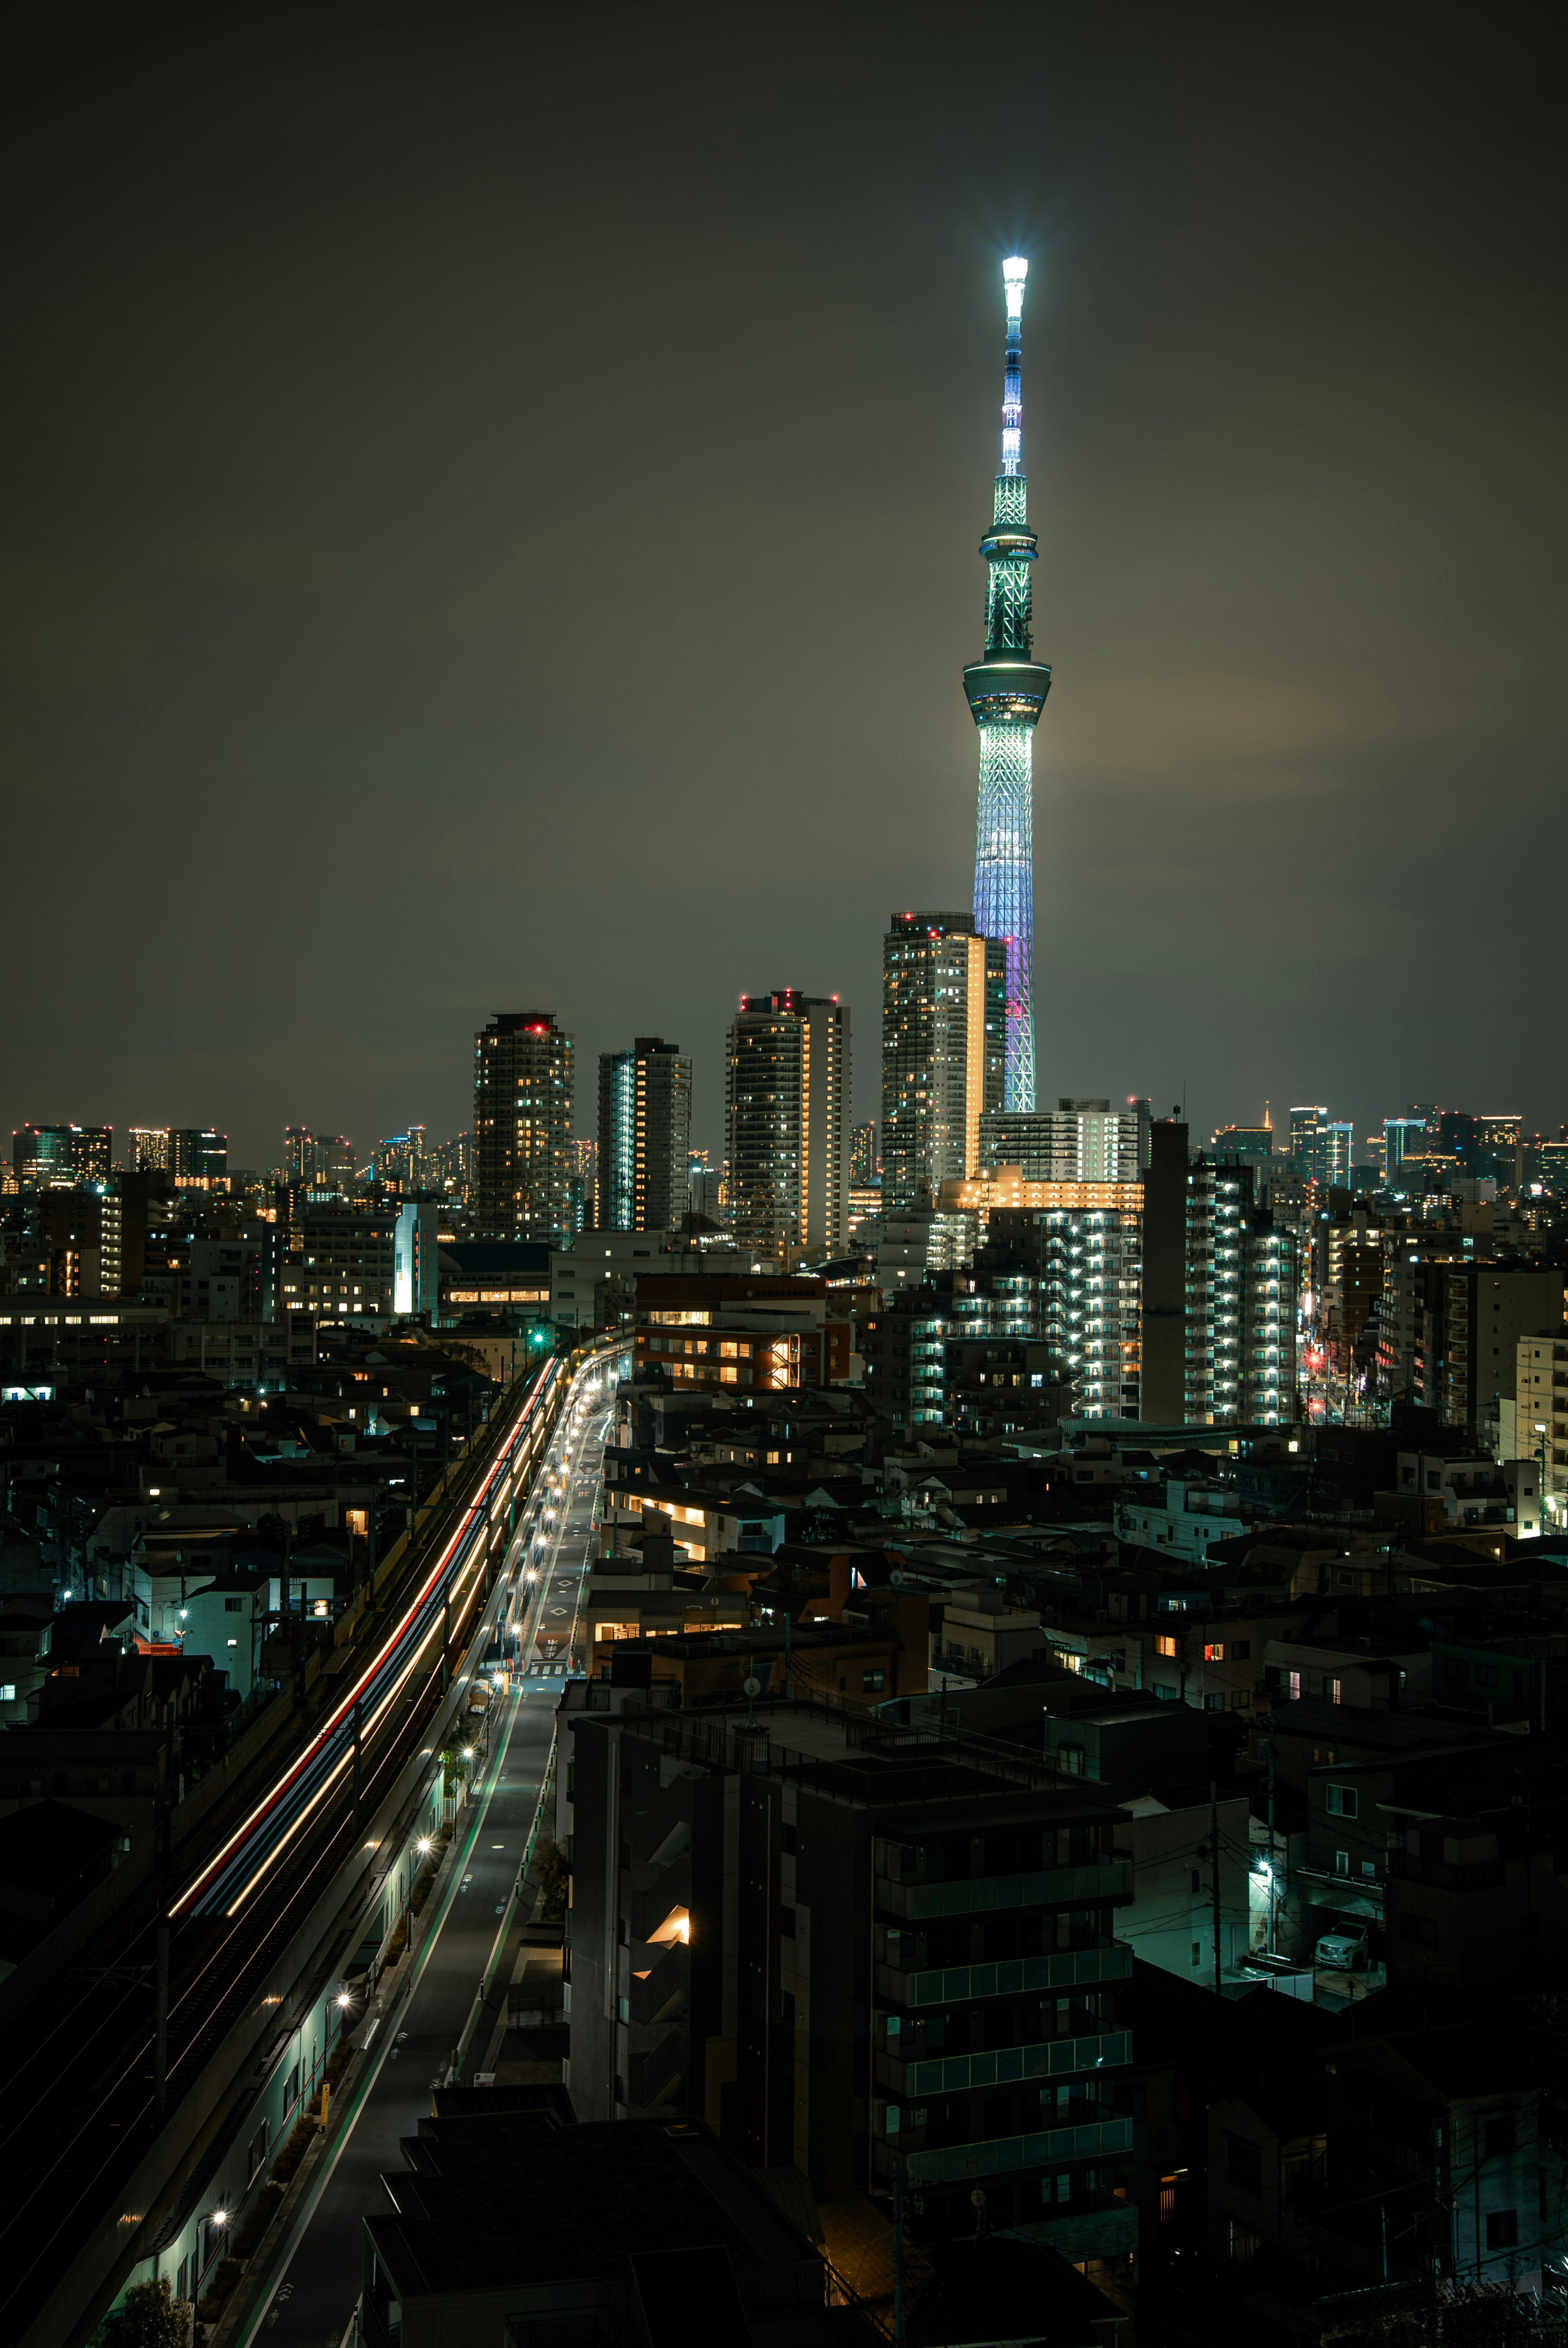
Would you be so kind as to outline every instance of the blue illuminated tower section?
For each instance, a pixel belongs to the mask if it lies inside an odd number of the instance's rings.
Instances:
[[[1033,1007],[1032,738],[1050,684],[1050,668],[1032,658],[1030,567],[1036,558],[1037,539],[1027,526],[1026,480],[1022,469],[1021,320],[1027,263],[1019,257],[1003,262],[1006,326],[1001,466],[995,483],[993,520],[979,547],[988,565],[985,657],[964,670],[965,691],[979,734],[980,757],[974,913],[976,932],[1006,944],[1006,1108],[1032,1112],[1036,1107]]]

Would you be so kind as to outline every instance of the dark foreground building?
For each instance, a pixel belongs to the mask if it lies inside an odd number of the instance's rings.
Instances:
[[[972,1735],[903,1728],[799,1700],[676,1713],[653,1708],[580,1713],[573,1723],[572,2096],[583,2116],[599,2120],[682,2109],[702,2119],[741,2161],[802,2171],[820,2202],[890,2192],[895,2156],[921,2204],[915,2230],[932,2241],[975,2232],[977,2191],[990,2229],[1017,2230],[1097,2274],[1122,2271],[1136,2246],[1136,2211],[1116,2193],[1131,2125],[1115,2110],[1115,2085],[1130,2055],[1114,2005],[1130,1958],[1111,1937],[1113,1911],[1130,1897],[1129,1864],[1111,1849],[1118,1811],[1104,1790],[1058,1776],[1038,1759]]]
[[[893,2301],[885,2274],[860,2272],[853,2288],[823,2254],[818,2214],[805,2180],[791,2169],[748,2170],[698,2122],[684,2117],[579,2125],[561,2088],[438,2089],[434,2111],[401,2146],[406,2168],[381,2180],[392,2211],[366,2218],[360,2333],[364,2348],[685,2348],[695,2341],[737,2348],[882,2348],[892,2333]],[[903,2295],[908,2348],[957,2348],[1005,2339],[1022,2348],[1110,2348],[1119,2311],[1055,2253],[1032,2244],[971,2238],[911,2261]]]

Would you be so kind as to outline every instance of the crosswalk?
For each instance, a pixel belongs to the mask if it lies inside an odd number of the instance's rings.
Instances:
[[[556,1659],[535,1660],[524,1665],[518,1664],[504,1670],[492,1668],[489,1676],[498,1697],[515,1693],[525,1682],[543,1679],[561,1680],[572,1675],[570,1663],[566,1657]]]

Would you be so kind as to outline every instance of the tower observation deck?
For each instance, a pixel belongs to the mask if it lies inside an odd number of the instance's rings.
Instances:
[[[1033,1007],[1032,737],[1050,685],[1050,668],[1032,657],[1030,567],[1037,554],[1037,537],[1027,525],[1027,483],[1022,469],[1021,320],[1027,261],[1011,257],[1003,263],[1006,318],[1001,464],[995,484],[993,520],[979,546],[987,566],[985,654],[964,670],[964,687],[979,735],[980,752],[974,913],[977,933],[1006,943],[1006,1107],[1033,1112],[1036,1102]]]

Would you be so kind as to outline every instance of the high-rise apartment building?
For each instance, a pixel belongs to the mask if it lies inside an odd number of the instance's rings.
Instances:
[[[399,1316],[436,1316],[439,1299],[438,1208],[433,1202],[408,1200],[397,1209],[394,1229],[393,1309]]]
[[[498,1013],[475,1039],[474,1221],[477,1237],[505,1240],[562,1238],[572,1226],[573,1037],[558,1027],[552,1012]]]
[[[1296,1302],[1299,1276],[1295,1236],[1256,1202],[1254,1169],[1199,1158],[1189,1169],[1186,1221],[1187,1265],[1185,1420],[1186,1424],[1282,1424],[1295,1418]]]
[[[569,1229],[573,1235],[593,1227],[596,1212],[598,1144],[593,1138],[579,1136],[573,1139]]]
[[[285,1181],[308,1181],[313,1176],[315,1142],[310,1129],[302,1127],[285,1127],[283,1168]]]
[[[975,1286],[967,1295],[954,1293],[952,1334],[1033,1340],[1044,1343],[1075,1391],[1074,1410],[1086,1418],[1138,1418],[1140,1413],[1141,1193],[1136,1185],[1060,1185],[1055,1203],[997,1208],[989,1215],[986,1241],[975,1258]]]
[[[1539,1459],[1542,1468],[1543,1514],[1547,1530],[1560,1530],[1568,1513],[1568,1327],[1551,1326],[1515,1342],[1514,1407],[1501,1410],[1501,1457]]]
[[[1378,1306],[1378,1377],[1383,1393],[1391,1400],[1408,1399],[1438,1409],[1444,1426],[1470,1429],[1482,1444],[1495,1444],[1507,1406],[1513,1406],[1520,1343],[1564,1328],[1563,1275],[1559,1269],[1485,1262],[1414,1260],[1402,1249],[1395,1249],[1387,1265]]]
[[[1113,1110],[1109,1097],[1060,1097],[1056,1109],[1026,1112],[987,1109],[980,1124],[980,1166],[985,1168],[1016,1165],[1026,1181],[1137,1182],[1146,1161],[1147,1117],[1137,1101]]]
[[[51,1126],[27,1125],[13,1132],[13,1162],[18,1188],[25,1189],[70,1189],[107,1179],[111,1170],[112,1128],[108,1127],[82,1127],[69,1124]]]
[[[145,1171],[127,1170],[113,1176],[99,1204],[98,1292],[107,1297],[133,1300],[139,1295],[145,1264],[148,1220],[148,1179]]]
[[[686,1210],[692,1083],[691,1060],[658,1036],[636,1037],[631,1049],[600,1055],[596,1227],[609,1231],[668,1231],[677,1228]]]
[[[1150,1424],[1277,1424],[1294,1420],[1296,1365],[1296,1302],[1301,1278],[1297,1232],[1260,1200],[1261,1176],[1254,1166],[1202,1157],[1189,1163],[1186,1125],[1171,1119],[1155,1124],[1144,1194],[1141,1416]]]
[[[846,1236],[848,1173],[845,1131],[851,1077],[851,1014],[836,998],[811,998],[792,988],[744,998],[729,1030],[727,1076],[727,1201],[737,1238],[760,1249],[779,1249],[794,1244],[832,1252],[842,1247]]]
[[[878,1170],[875,1147],[876,1127],[873,1119],[853,1128],[851,1139],[850,1179],[851,1185],[870,1184],[875,1178]]]
[[[1005,1086],[1006,959],[1002,942],[977,935],[974,917],[958,912],[910,912],[893,914],[884,942],[882,1021],[882,1199],[892,1212],[913,1206],[923,1191],[934,1197],[941,1181],[974,1173],[979,1166],[981,1116],[1002,1106]]]

